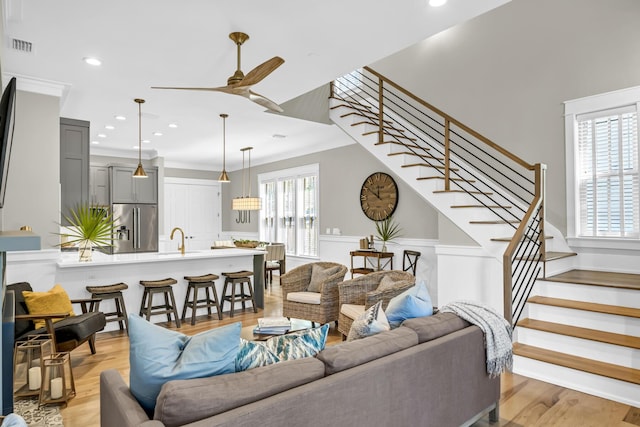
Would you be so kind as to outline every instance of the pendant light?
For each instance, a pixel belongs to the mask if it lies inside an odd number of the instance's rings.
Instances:
[[[237,223],[245,223],[250,222],[250,211],[255,210],[261,210],[261,198],[257,197],[251,197],[251,159],[250,161],[252,147],[246,147],[241,149],[243,154],[242,177],[242,196],[234,198],[232,201],[232,210],[239,211]],[[248,152],[249,163],[248,172],[245,168],[245,152]],[[247,180],[248,184],[248,193],[245,193],[245,171],[248,176]]]
[[[134,178],[147,178],[147,175],[143,168],[141,161],[141,146],[142,142],[141,133],[141,104],[145,102],[145,100],[137,98],[133,100],[138,104],[139,110],[139,162],[137,167],[133,175]]]
[[[229,115],[224,113],[219,115],[223,120],[223,166],[222,171],[218,179],[219,182],[230,182],[230,180],[226,171],[226,163],[225,165],[226,157],[225,159],[226,155],[225,153],[226,149],[226,131],[225,127],[226,119]]]

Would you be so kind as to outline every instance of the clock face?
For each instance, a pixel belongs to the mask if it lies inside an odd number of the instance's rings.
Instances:
[[[381,172],[377,172],[367,177],[362,185],[360,197],[361,208],[366,216],[375,221],[380,221],[385,219],[392,215],[397,206],[398,200],[398,189],[395,181],[390,175]]]

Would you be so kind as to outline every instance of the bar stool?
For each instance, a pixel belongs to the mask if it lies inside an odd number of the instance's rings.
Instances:
[[[166,314],[168,323],[171,321],[171,314],[173,314],[177,328],[181,328],[181,322],[177,311],[172,285],[176,284],[177,280],[170,278],[160,280],[148,281],[142,280],[139,282],[144,288],[139,314],[141,316],[146,315],[146,320],[150,320],[151,315]],[[154,306],[152,302],[154,294],[163,294],[165,303],[166,304]]]
[[[251,278],[253,272],[245,270],[242,271],[222,273],[225,278],[221,307],[223,309],[225,300],[231,303],[230,317],[234,317],[234,306],[235,302],[241,302],[243,310],[246,310],[245,301],[251,301],[254,313],[257,313],[257,307],[254,299]],[[227,288],[230,283],[231,287],[231,293],[227,296]],[[244,287],[245,283],[247,286],[246,294]],[[239,289],[236,289],[236,285],[239,285]]]
[[[122,291],[128,289],[128,285],[122,282],[117,284],[98,286],[86,286],[86,290],[91,293],[91,298],[97,298],[101,300],[113,299],[115,303],[115,311],[111,312],[104,312],[107,322],[117,321],[119,325],[119,330],[126,330],[128,335],[128,321],[126,308],[123,297]]]
[[[198,308],[207,308],[208,316],[212,315],[211,307],[215,307],[217,311],[218,319],[222,321],[222,314],[214,281],[220,278],[213,273],[199,276],[184,276],[184,279],[188,281],[188,286],[183,307],[181,319],[184,323],[185,320],[187,308],[191,308],[191,325],[195,325],[196,321],[196,312]],[[205,295],[204,299],[198,299],[199,289],[205,289]],[[193,295],[190,301],[190,296],[193,290]],[[210,290],[213,295],[211,299]]]

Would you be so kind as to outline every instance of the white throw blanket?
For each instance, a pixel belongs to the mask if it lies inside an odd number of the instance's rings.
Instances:
[[[452,312],[467,321],[479,327],[484,333],[485,340],[487,372],[491,377],[495,377],[501,374],[505,369],[511,371],[513,362],[512,345],[512,327],[505,319],[492,308],[477,302],[467,301],[456,301],[448,304],[440,309],[441,312]]]

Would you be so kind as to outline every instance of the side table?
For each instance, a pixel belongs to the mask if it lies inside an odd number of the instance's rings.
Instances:
[[[355,250],[350,252],[351,260],[351,278],[353,278],[354,274],[367,274],[376,271],[387,269],[393,270],[393,262],[394,252],[383,252],[364,250]],[[363,266],[354,268],[354,257],[363,257]]]

